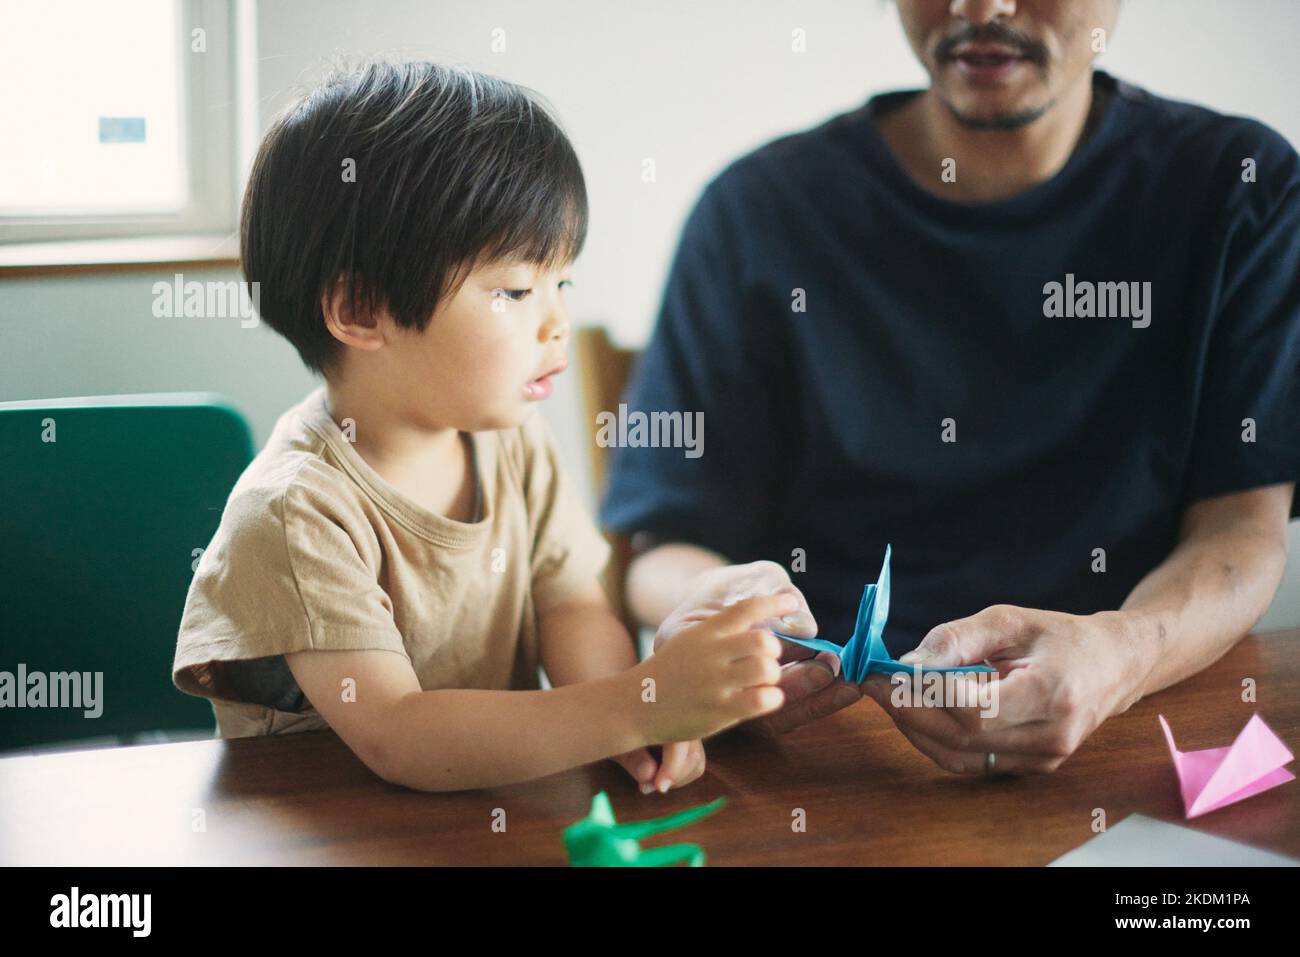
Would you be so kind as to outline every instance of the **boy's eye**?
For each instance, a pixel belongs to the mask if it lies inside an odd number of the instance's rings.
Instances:
[[[562,280],[558,283],[558,287],[562,289],[573,286],[573,280],[566,279]]]
[[[530,289],[510,289],[498,288],[492,291],[494,296],[507,299],[513,302],[519,302],[526,298],[533,291]]]

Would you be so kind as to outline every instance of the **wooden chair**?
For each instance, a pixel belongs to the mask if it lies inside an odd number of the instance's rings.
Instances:
[[[603,327],[580,327],[574,335],[580,372],[586,421],[592,439],[590,461],[592,486],[599,497],[604,491],[609,450],[596,444],[597,416],[602,411],[616,412],[638,354],[636,350],[624,349],[614,345]],[[627,607],[624,590],[627,572],[632,558],[631,540],[628,536],[603,529],[612,550],[604,584],[611,605],[635,639],[640,629]]]

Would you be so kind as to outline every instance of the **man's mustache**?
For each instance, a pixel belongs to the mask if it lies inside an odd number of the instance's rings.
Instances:
[[[970,43],[996,44],[1015,50],[1018,54],[1038,64],[1045,64],[1048,59],[1048,50],[1044,44],[998,21],[994,21],[983,25],[965,24],[953,34],[943,38],[935,47],[935,60],[941,62],[951,59],[955,50],[960,46]]]

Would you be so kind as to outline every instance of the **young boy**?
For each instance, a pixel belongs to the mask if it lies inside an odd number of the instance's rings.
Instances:
[[[779,643],[762,625],[808,609],[792,586],[723,606],[679,609],[675,634],[642,664],[597,583],[609,550],[562,475],[538,406],[567,362],[569,323],[562,295],[588,223],[585,184],[574,150],[552,117],[521,88],[468,70],[415,63],[377,65],[330,79],[277,120],[261,145],[244,198],[241,229],[243,272],[259,289],[261,315],[326,383],[281,418],[267,444],[236,484],[188,593],[172,674],[179,689],[211,698],[223,737],[332,728],[372,770],[388,781],[426,790],[477,788],[530,779],[612,756],[650,793],[689,783],[705,767],[701,738],[780,707]],[[539,690],[538,665],[545,668],[554,690]]]

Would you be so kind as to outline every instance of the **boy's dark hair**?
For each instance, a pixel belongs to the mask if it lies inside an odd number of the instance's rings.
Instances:
[[[583,174],[573,148],[554,117],[534,93],[510,82],[460,67],[416,62],[375,64],[332,76],[274,121],[258,151],[244,196],[241,219],[241,260],[246,280],[257,283],[260,316],[295,346],[305,364],[316,373],[332,371],[342,346],[324,326],[321,295],[342,278],[355,309],[387,308],[399,325],[423,331],[443,297],[453,295],[474,264],[512,255],[549,268],[577,257],[587,231],[587,199]],[[347,181],[347,160],[355,162],[355,181]]]

